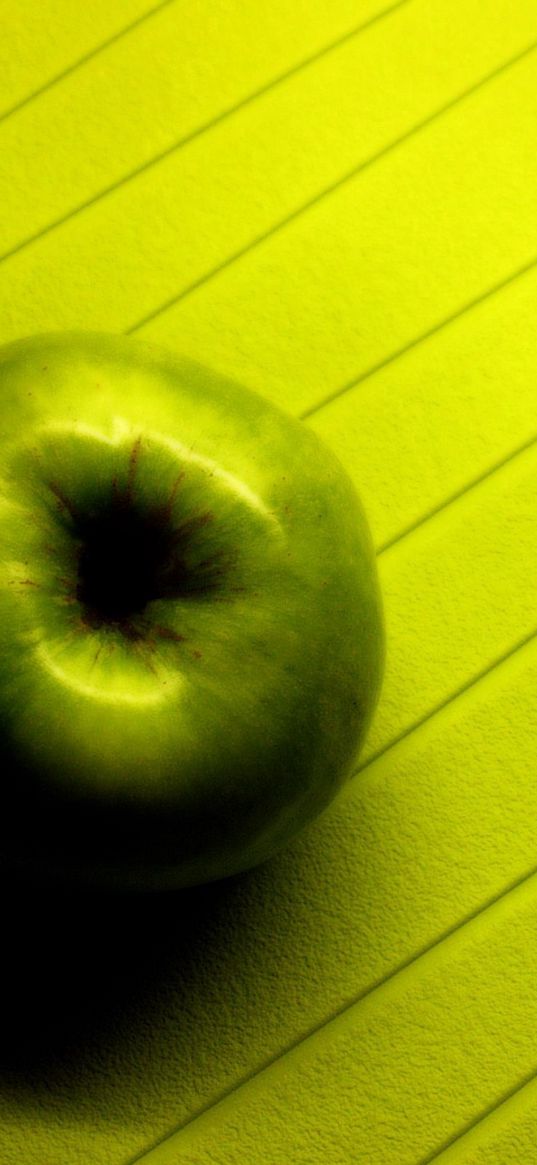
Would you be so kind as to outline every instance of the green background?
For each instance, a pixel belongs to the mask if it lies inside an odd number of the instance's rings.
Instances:
[[[0,1165],[322,1165],[535,1165],[537,1161],[537,537],[537,9],[532,0],[408,0],[389,6],[378,0],[273,0],[168,0],[151,8],[141,0],[0,0],[0,343],[39,331],[73,328],[103,329],[153,340],[240,379],[312,426],[337,453],[357,485],[372,525],[386,609],[388,664],[381,702],[356,774],[331,808],[272,863],[228,883],[158,899],[59,901],[2,891],[3,966],[0,990]]]

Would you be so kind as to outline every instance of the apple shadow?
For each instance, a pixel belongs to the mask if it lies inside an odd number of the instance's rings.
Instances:
[[[226,900],[233,885],[249,875],[242,875],[186,890],[144,893],[52,892],[12,883],[0,892],[3,955],[0,968],[0,1074],[26,1079],[29,1072],[54,1074],[54,1064],[80,1063],[102,1034],[133,1014],[166,978],[168,970],[180,966],[182,952],[188,953],[188,961],[202,957],[206,939],[216,923],[221,904]]]

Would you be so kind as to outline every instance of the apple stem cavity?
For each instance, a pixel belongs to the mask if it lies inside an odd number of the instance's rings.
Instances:
[[[231,558],[219,550],[202,558],[197,551],[197,534],[214,521],[212,512],[182,513],[178,503],[179,487],[186,477],[183,469],[176,477],[166,499],[162,503],[149,505],[136,495],[136,475],[140,457],[141,437],[137,437],[130,453],[126,485],[121,487],[115,474],[112,480],[109,495],[86,509],[76,505],[56,480],[47,483],[56,500],[58,510],[76,547],[76,577],[74,582],[64,576],[58,580],[65,588],[65,602],[83,608],[79,624],[86,629],[115,628],[131,640],[147,638],[148,630],[156,631],[159,637],[179,641],[185,637],[166,627],[151,628],[144,617],[148,604],[157,600],[173,600],[195,596],[201,598],[221,589]]]

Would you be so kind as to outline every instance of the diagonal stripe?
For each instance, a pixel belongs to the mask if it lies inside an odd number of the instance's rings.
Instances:
[[[492,673],[500,666],[533,641],[537,636],[537,628],[518,641],[502,654],[456,689],[447,697],[429,710],[421,717],[415,721],[374,753],[369,756],[367,760],[353,772],[351,779],[367,769],[373,763],[390,751],[403,740],[410,736],[460,697],[484,680],[486,676]]]
[[[505,278],[462,306],[426,331],[420,334],[403,346],[393,352],[358,376],[337,389],[301,414],[300,419],[305,420],[348,392],[430,338],[496,294],[504,290],[517,280],[532,271],[537,265],[537,255]]]
[[[12,257],[43,237],[49,234],[94,205],[128,184],[178,151],[252,104],[258,99],[362,33],[409,2],[411,0],[398,0],[397,3],[377,14],[365,23],[358,26],[308,57],[237,102],[134,169],[115,182],[104,188],[60,217],[0,255],[0,262]],[[65,76],[74,71],[77,66],[73,66],[60,76]],[[154,314],[158,314],[171,304],[166,304]],[[120,38],[124,33],[116,35],[109,43]],[[220,268],[216,268],[209,276],[217,273]],[[166,5],[175,1],[165,0]],[[94,55],[99,50],[95,50],[90,56]],[[188,289],[187,294],[196,286]],[[308,209],[308,204],[302,209]]]
[[[162,10],[177,0],[161,0],[161,2],[128,25],[79,58],[69,66],[12,106],[0,113],[0,124],[12,116],[60,83],[107,49],[122,39],[151,18],[159,14]]]
[[[537,1068],[536,1071],[523,1077],[515,1086],[504,1094],[494,1103],[488,1106],[450,1138],[443,1143],[441,1147],[432,1154],[421,1160],[417,1165],[430,1165],[441,1158],[446,1151],[462,1141],[464,1137],[482,1124],[485,1120],[520,1093],[530,1084],[537,1079]]]
[[[467,483],[459,490],[445,498],[441,503],[427,511],[416,521],[400,531],[397,535],[376,550],[378,557],[390,549],[431,519],[475,488],[505,466],[531,448],[537,443],[537,435],[535,435],[490,467],[486,471]]]
[[[537,49],[537,41],[527,47],[412,127],[401,136],[346,173],[270,228],[252,240],[177,294],[164,302],[138,320],[126,330],[126,334],[132,334],[180,302],[265,243],[344,186],[381,159],[394,151],[480,90],[513,67]],[[0,256],[0,261],[15,251]],[[28,244],[22,242],[16,250]],[[45,233],[51,228],[46,228]]]

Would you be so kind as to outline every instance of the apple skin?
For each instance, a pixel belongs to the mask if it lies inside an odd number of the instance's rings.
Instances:
[[[33,336],[0,348],[0,766],[0,850],[3,867],[32,880],[59,886],[150,890],[179,888],[233,876],[270,858],[331,802],[355,763],[377,704],[384,667],[384,621],[373,544],[360,499],[338,460],[306,426],[242,386],[190,361],[128,337],[74,332]]]

